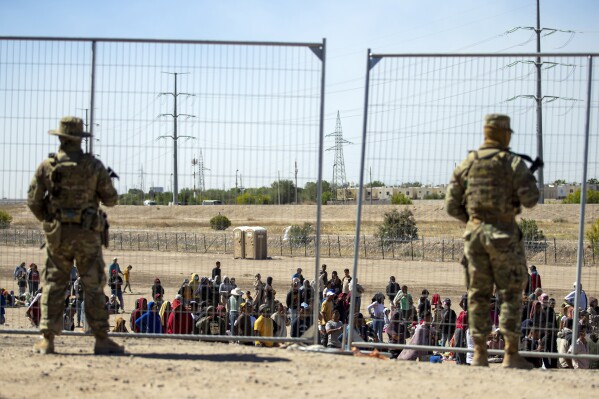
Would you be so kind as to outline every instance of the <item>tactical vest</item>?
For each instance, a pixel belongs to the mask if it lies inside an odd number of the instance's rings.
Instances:
[[[95,190],[96,186],[97,177],[94,170],[93,163],[94,158],[88,154],[84,154],[79,161],[73,161],[66,157],[62,160],[55,154],[50,154],[48,177],[50,183],[49,194],[49,210],[56,219],[64,223],[73,223],[77,224],[82,222],[83,213],[87,211],[95,213],[98,207],[97,195]]]
[[[473,152],[474,159],[469,168],[467,175],[467,181],[465,194],[466,204],[466,209],[471,218],[478,218],[484,221],[500,220],[506,217],[513,217],[514,213],[514,207],[512,201],[513,173],[511,165],[512,157],[508,151],[497,150],[481,158],[478,151]]]

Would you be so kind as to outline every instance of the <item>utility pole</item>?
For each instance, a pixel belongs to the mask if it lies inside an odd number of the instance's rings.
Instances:
[[[373,193],[372,195],[373,190],[372,185],[372,168],[370,165],[369,169],[370,181],[370,205],[372,205],[372,201]]]
[[[545,98],[549,98],[549,101],[554,101],[558,99],[576,101],[575,99],[552,96],[542,96],[542,68],[545,63],[550,64],[554,66],[558,64],[551,62],[543,62],[540,57],[541,51],[541,35],[544,31],[548,31],[545,36],[558,32],[574,34],[576,32],[569,30],[562,30],[551,28],[541,28],[540,23],[540,0],[536,0],[536,27],[517,27],[505,32],[510,33],[520,29],[534,31],[536,35],[536,52],[538,55],[534,62],[536,70],[536,95],[519,95],[507,100],[508,102],[517,98],[528,98],[536,100],[536,127],[537,149],[537,157],[543,160],[543,135],[542,112],[542,103]],[[544,170],[542,167],[537,169],[537,182],[539,189],[539,197],[538,204],[544,204]],[[534,63],[531,61],[520,61],[523,63]],[[512,66],[520,62],[509,64]]]
[[[278,205],[282,204],[281,203],[280,190],[280,172],[278,169],[278,180],[277,189],[278,201]]]
[[[204,163],[203,158],[202,150],[200,150],[200,154],[198,159],[195,158],[191,161],[194,168],[193,177],[194,175],[194,196],[196,192],[196,176],[195,167],[197,164],[198,170],[198,182],[197,189],[199,192],[199,198],[200,204],[202,199],[202,194],[205,190],[205,180],[204,171],[207,170],[209,171],[210,169],[205,167]]]
[[[298,205],[298,193],[297,180],[298,172],[297,159],[295,162],[295,204]]]
[[[340,114],[338,110],[335,132],[327,135],[327,136],[333,136],[335,140],[335,145],[327,149],[326,151],[335,150],[335,156],[333,172],[333,178],[331,184],[331,188],[334,197],[337,201],[337,190],[339,187],[343,188],[343,197],[345,200],[345,190],[347,185],[343,152],[343,144],[354,144],[343,139],[343,135],[340,118]]]
[[[174,177],[173,182],[173,205],[178,205],[178,173],[177,144],[178,138],[187,138],[185,139],[195,138],[191,136],[178,136],[177,131],[178,116],[184,116],[188,118],[195,117],[194,115],[177,113],[177,99],[179,95],[193,96],[193,94],[185,93],[178,93],[177,88],[177,76],[185,73],[176,73],[164,72],[162,73],[174,75],[174,92],[163,92],[158,95],[172,95],[174,99],[174,110],[172,114],[165,113],[158,116],[171,116],[173,119],[174,127],[172,136],[164,135],[166,136],[159,136],[158,139],[167,138],[171,138],[173,141],[173,150],[174,154],[173,159],[173,173]]]

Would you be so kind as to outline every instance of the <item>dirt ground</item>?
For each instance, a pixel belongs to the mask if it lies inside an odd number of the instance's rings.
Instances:
[[[127,355],[118,357],[101,357],[92,355],[93,339],[87,336],[62,336],[57,338],[57,355],[49,356],[33,355],[31,348],[37,335],[3,334],[2,330],[10,329],[24,332],[31,327],[24,316],[25,308],[7,309],[7,325],[0,327],[0,358],[3,364],[10,365],[0,376],[0,398],[62,397],[121,395],[125,397],[212,397],[237,398],[262,392],[269,396],[285,395],[302,396],[323,394],[345,397],[376,398],[396,397],[402,393],[414,398],[439,398],[450,397],[473,398],[527,398],[539,396],[546,398],[593,398],[599,393],[596,372],[577,370],[525,371],[505,370],[496,365],[488,369],[476,369],[447,362],[440,364],[405,362],[276,348],[272,349],[171,339],[115,338],[126,346]],[[165,288],[165,299],[172,300],[181,282],[193,272],[209,276],[216,260],[222,261],[223,275],[236,277],[238,286],[244,290],[251,289],[254,274],[260,272],[263,277],[273,276],[277,299],[284,300],[291,275],[301,266],[307,278],[313,278],[317,266],[314,259],[281,257],[261,261],[233,259],[228,255],[178,253],[143,251],[120,252],[110,249],[103,252],[106,263],[116,255],[122,268],[132,263],[133,294],[125,294],[126,314],[122,315],[127,321],[136,298],[143,296],[148,297],[153,278],[160,277]],[[395,275],[400,283],[408,285],[415,299],[423,288],[450,298],[457,304],[459,296],[465,291],[461,265],[454,263],[386,260],[359,260],[358,280],[366,289],[362,302],[362,312],[374,292],[384,291],[389,275]],[[162,211],[145,207],[118,207],[112,211],[117,228],[175,229],[188,230],[192,224],[207,217],[206,207],[181,207],[175,210],[163,209],[167,217],[153,218],[146,213]],[[232,215],[235,224],[282,225],[309,220],[315,209],[286,209],[291,220],[285,219],[285,211],[276,207],[266,207],[247,216],[232,207],[224,210]],[[0,250],[0,286],[10,289],[17,289],[11,275],[15,266],[22,261],[44,264],[44,251],[30,248],[17,248],[2,246]],[[545,291],[559,299],[568,292],[575,277],[574,265],[539,266]],[[531,215],[551,224],[576,225],[577,207],[557,208],[548,205],[545,213]],[[331,225],[351,226],[356,211],[326,206],[322,221]],[[598,268],[583,268],[582,283],[588,296],[597,296],[599,292]],[[321,258],[319,263],[327,263],[329,273],[336,269],[341,275],[344,268],[353,269],[353,259]],[[429,223],[443,227],[448,222],[434,204],[424,214],[430,216]],[[30,216],[23,212],[15,218],[17,225],[28,226]],[[377,218],[366,211],[365,218]],[[114,314],[109,321],[114,325]]]
[[[497,365],[484,369],[456,365],[449,361],[441,364],[398,361],[320,353],[309,353],[291,349],[250,347],[233,344],[222,344],[175,340],[152,340],[139,338],[115,339],[126,346],[127,356],[96,356],[92,354],[93,339],[89,337],[60,337],[56,340],[58,355],[33,355],[30,346],[38,337],[14,335],[0,335],[0,357],[4,366],[4,372],[0,374],[0,398],[78,397],[95,398],[118,397],[135,398],[152,398],[157,397],[180,398],[211,397],[228,398],[255,397],[262,392],[265,397],[309,397],[392,398],[407,395],[412,398],[522,398],[541,397],[545,399],[560,398],[594,398],[599,394],[596,370],[506,370]]]

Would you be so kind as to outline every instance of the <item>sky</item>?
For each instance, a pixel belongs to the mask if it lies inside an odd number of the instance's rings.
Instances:
[[[522,0],[482,1],[478,0],[360,1],[347,0],[315,1],[241,1],[142,0],[66,1],[0,0],[0,36],[34,36],[120,38],[300,42],[320,42],[326,37],[327,48],[324,134],[334,132],[337,112],[341,115],[343,138],[355,144],[344,146],[347,180],[357,182],[359,174],[359,152],[362,130],[366,57],[369,48],[376,53],[481,53],[534,52],[535,46],[531,31],[523,29],[507,34],[512,28],[534,26],[536,22],[536,0]],[[599,2],[595,0],[541,0],[541,26],[576,32],[553,34],[543,39],[543,52],[599,52],[599,30],[596,19],[599,14]],[[329,180],[332,172],[333,152],[326,152],[324,178]],[[329,140],[324,143],[327,148],[334,144]]]

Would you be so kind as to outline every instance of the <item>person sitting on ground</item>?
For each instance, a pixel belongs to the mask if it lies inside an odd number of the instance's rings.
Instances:
[[[164,332],[166,332],[167,328],[168,321],[170,314],[172,311],[172,306],[170,301],[163,301],[159,311],[159,315],[161,319],[162,327]]]
[[[289,324],[289,320],[287,317],[287,310],[285,306],[281,303],[279,301],[275,301],[275,307],[276,311],[271,315],[271,319],[274,321],[275,325],[274,336],[277,337],[287,337],[287,327]],[[300,316],[295,316],[294,320]]]
[[[200,319],[196,324],[196,327],[200,335],[226,335],[226,322],[221,311],[216,309],[214,306],[208,306],[206,309],[206,315]]]
[[[405,344],[406,334],[406,327],[401,318],[402,314],[400,310],[396,309],[391,312],[390,319],[390,323],[387,332],[390,345],[391,344]],[[394,359],[398,357],[401,352],[401,349],[397,350],[390,350],[391,358]]]
[[[300,306],[300,311],[298,317],[295,322],[291,324],[291,329],[290,333],[291,337],[296,338],[300,337],[310,328],[311,324],[311,319],[308,314],[310,310],[310,306],[304,302]]]
[[[266,304],[264,304],[259,306],[259,315],[258,319],[254,322],[254,335],[257,337],[273,337],[274,331],[274,324],[273,320],[269,317],[270,313],[270,310]],[[260,346],[271,347],[275,346],[275,343],[271,341],[265,341],[261,340],[255,342],[256,346]]]
[[[167,323],[167,334],[191,334],[193,330],[193,319],[188,309],[185,308],[182,297],[178,294],[172,302],[172,310]]]
[[[105,305],[108,312],[108,314],[116,314],[120,313],[119,311],[120,307],[115,295],[113,293],[109,298]]]
[[[136,302],[135,307],[130,317],[130,327],[132,331],[132,332],[139,333],[140,331],[135,322],[140,317],[141,317],[147,308],[148,303],[146,298],[140,297]]]
[[[431,328],[432,314],[428,312],[423,314],[422,323],[418,324],[415,330],[414,334],[409,343],[411,345],[431,346],[431,338],[434,334]],[[397,358],[399,360],[415,360],[419,358],[423,358],[431,353],[429,351],[412,349],[404,349]]]
[[[147,311],[140,317],[134,323],[141,333],[153,334],[163,334],[163,329],[162,324],[159,313],[155,302],[149,302],[147,307]]]
[[[587,346],[586,333],[582,328],[578,333],[578,338],[574,344],[568,349],[568,353],[572,353],[584,355],[587,355],[589,351]],[[589,359],[577,357],[571,359],[572,367],[575,369],[589,369],[590,363]]]
[[[325,326],[326,334],[328,335],[328,339],[327,348],[341,348],[341,343],[340,338],[343,333],[343,324],[340,320],[340,315],[338,310],[334,310],[332,315],[332,319],[327,322]]]
[[[487,342],[487,348],[493,350],[499,350],[504,351],[505,347],[505,341],[498,327],[494,332],[491,333]],[[503,354],[501,355],[488,355],[488,363],[501,363],[503,360]]]
[[[112,330],[112,332],[124,333],[128,333],[128,331],[126,327],[126,324],[125,319],[124,319],[120,316],[116,318],[115,322],[115,326]]]
[[[250,314],[252,307],[251,303],[245,302],[240,304],[240,314],[234,324],[233,329],[233,335],[238,336],[249,337],[253,336],[253,325]],[[240,341],[240,344],[245,345],[253,345],[253,342],[249,341]]]

